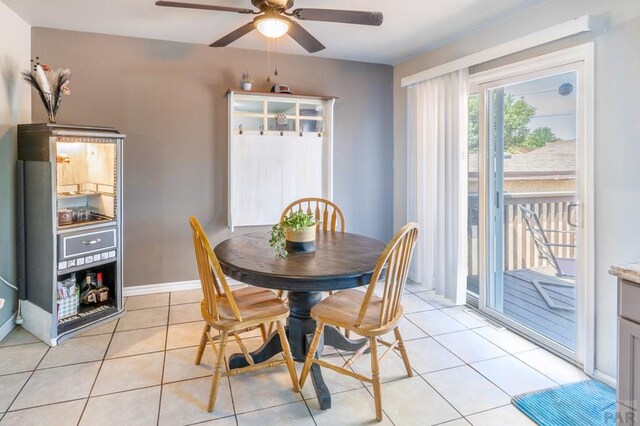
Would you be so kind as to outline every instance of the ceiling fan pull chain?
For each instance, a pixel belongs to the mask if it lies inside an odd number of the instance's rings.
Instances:
[[[267,59],[268,59],[267,63],[267,67],[268,73],[267,71],[268,76],[267,78],[267,82],[271,82],[270,75],[270,38],[267,38]]]
[[[278,38],[276,38],[275,41],[275,70],[274,75],[277,76],[278,76]]]

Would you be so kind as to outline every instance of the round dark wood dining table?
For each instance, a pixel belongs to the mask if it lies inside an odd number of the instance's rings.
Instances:
[[[296,361],[303,362],[316,325],[310,314],[311,308],[322,300],[322,292],[352,288],[368,284],[376,264],[385,247],[385,243],[362,235],[330,231],[319,231],[316,240],[316,251],[312,253],[291,253],[285,258],[276,258],[275,252],[269,245],[268,232],[255,232],[233,237],[218,244],[214,250],[224,273],[228,276],[244,283],[266,288],[289,291],[287,296],[291,314],[287,321],[287,333],[293,356]],[[358,350],[367,339],[353,340],[348,339],[334,327],[326,326],[324,333],[324,342],[319,347],[317,356],[321,356],[323,344],[345,350]],[[322,378],[319,366],[314,365],[311,372],[312,381],[322,410],[331,407],[330,393]],[[250,354],[255,362],[261,362],[281,352],[280,342],[275,332],[260,348]],[[233,354],[229,360],[229,368],[245,367],[247,363],[242,354]]]

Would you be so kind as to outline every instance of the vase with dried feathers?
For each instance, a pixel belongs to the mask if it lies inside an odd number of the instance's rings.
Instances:
[[[53,70],[46,64],[41,64],[36,56],[36,61],[32,60],[32,70],[22,72],[25,81],[35,88],[39,95],[48,113],[48,119],[50,123],[55,123],[58,110],[62,99],[62,95],[69,95],[70,91],[68,85],[70,81],[70,69],[61,69]]]

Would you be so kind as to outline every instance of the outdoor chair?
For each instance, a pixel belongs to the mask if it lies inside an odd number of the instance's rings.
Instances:
[[[554,230],[543,229],[538,214],[522,205],[518,205],[523,217],[527,228],[532,235],[533,240],[540,257],[550,263],[556,271],[556,276],[562,278],[575,278],[576,274],[576,258],[560,258],[556,256],[552,248],[559,247],[576,248],[575,244],[550,243],[546,233],[572,233],[572,231]],[[574,283],[557,280],[553,280],[544,281],[536,279],[530,279],[533,285],[548,306],[552,308],[570,311],[575,311],[575,306],[567,305],[556,303],[544,287],[544,285],[561,288],[575,288]]]
[[[531,233],[540,258],[544,259],[550,263],[554,268],[558,277],[576,277],[576,258],[557,258],[552,248],[555,247],[562,247],[575,248],[576,244],[570,244],[550,243],[546,233],[572,233],[572,231],[554,230],[543,229],[537,213],[529,209],[522,205],[518,205],[523,217],[527,228]]]

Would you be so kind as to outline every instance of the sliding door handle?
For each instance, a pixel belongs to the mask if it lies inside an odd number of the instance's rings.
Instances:
[[[577,219],[577,212],[578,204],[577,202],[573,202],[568,204],[567,211],[567,222],[570,226],[577,227],[579,226],[579,222]],[[574,216],[577,220],[572,220]]]

